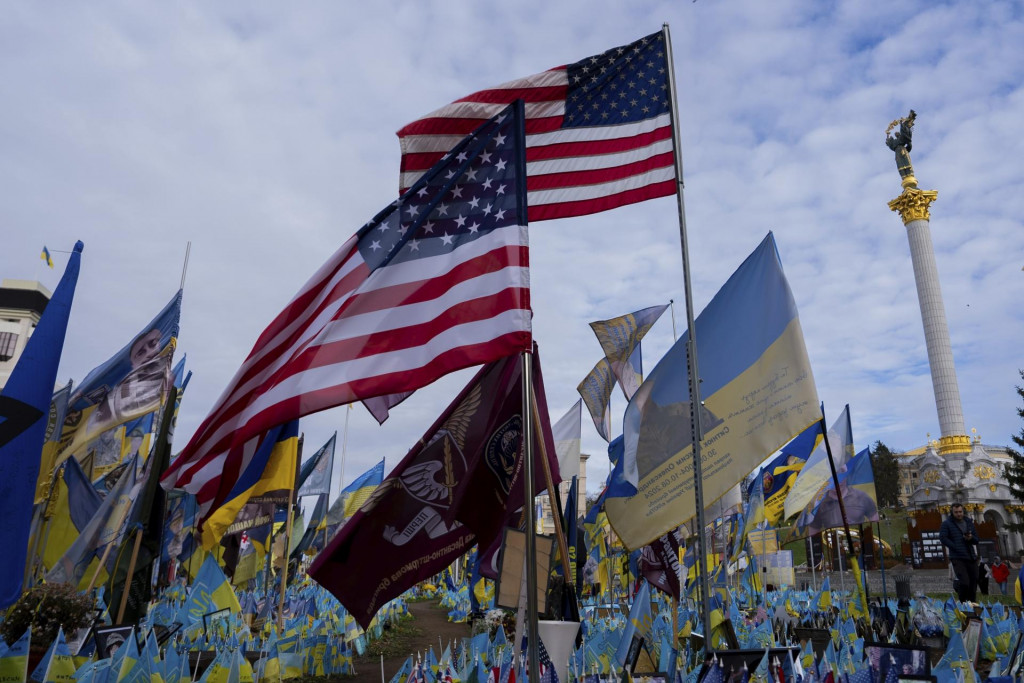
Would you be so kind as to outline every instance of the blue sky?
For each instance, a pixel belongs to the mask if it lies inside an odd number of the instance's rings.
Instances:
[[[178,287],[186,243],[192,241],[179,344],[194,372],[179,419],[178,446],[184,445],[268,322],[341,242],[395,197],[400,149],[393,132],[413,119],[469,92],[577,60],[671,25],[683,145],[693,297],[698,312],[768,230],[773,230],[799,309],[817,386],[830,423],[849,402],[857,449],[880,439],[894,449],[914,448],[939,435],[906,232],[886,203],[901,190],[892,154],[883,144],[886,125],[913,107],[918,113],[912,158],[922,189],[938,189],[931,225],[966,421],[987,443],[1006,444],[1022,426],[1016,412],[1024,321],[1024,192],[1024,71],[1022,6],[1013,2],[847,2],[728,0],[554,3],[531,0],[522,3],[418,2],[270,4],[234,2],[161,5],[113,2],[66,5],[9,4],[0,18],[0,164],[1,276],[56,283],[75,239],[87,246],[59,378],[79,380],[123,345],[164,305]],[[575,387],[601,355],[588,323],[674,299],[679,332],[685,319],[675,202],[666,198],[589,217],[539,223],[531,231],[534,322],[554,419],[577,399]],[[384,457],[392,468],[469,377],[460,372],[415,395],[380,428],[360,405],[351,412],[344,477],[346,483]],[[342,408],[303,421],[310,453],[346,422]],[[603,441],[585,420],[583,449],[593,455],[589,488],[596,489],[607,470]],[[645,368],[651,369],[673,340],[667,314],[645,339]],[[37,258],[43,244],[53,250],[58,269],[49,272]],[[626,402],[614,395],[615,431]]]

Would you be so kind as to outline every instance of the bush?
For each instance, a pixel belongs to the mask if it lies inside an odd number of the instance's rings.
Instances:
[[[36,586],[24,593],[9,611],[0,626],[0,634],[9,645],[14,643],[31,625],[33,645],[49,646],[57,637],[58,629],[62,627],[67,638],[78,629],[89,625],[92,621],[94,604],[91,596],[79,593],[73,585],[65,583],[45,583]]]

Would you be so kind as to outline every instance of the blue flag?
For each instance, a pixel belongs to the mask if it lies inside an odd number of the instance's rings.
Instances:
[[[691,411],[688,376],[689,330],[671,347],[630,401],[623,419],[622,473],[638,494],[630,498],[610,498],[606,504],[609,520],[627,547],[638,548],[695,515],[691,412],[697,412],[702,428],[703,495],[708,502],[722,497],[765,458],[821,417],[818,401],[795,301],[785,276],[773,235],[769,234],[729,278],[694,323],[702,395],[699,410]]]
[[[649,585],[646,581],[642,581],[641,586],[634,597],[634,601],[630,610],[629,619],[623,631],[615,657],[620,667],[628,666],[626,660],[634,638],[646,638],[650,632],[653,621],[653,615],[651,610]]]
[[[25,571],[33,505],[47,423],[43,418],[48,412],[55,384],[69,316],[79,272],[83,243],[79,241],[74,248],[64,274],[0,396],[0,472],[0,517],[4,522],[0,527],[0,547],[4,548],[0,561],[0,609],[15,603],[20,595]]]

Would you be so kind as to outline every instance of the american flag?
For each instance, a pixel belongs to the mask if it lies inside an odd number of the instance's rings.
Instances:
[[[398,131],[402,152],[400,188],[408,188],[464,135],[503,106],[521,97],[526,103],[527,186],[530,221],[586,215],[653,198],[671,195],[676,191],[667,53],[664,33],[656,33],[634,42],[576,62],[468,95],[409,124]]]
[[[502,110],[454,148],[406,193],[364,226],[324,264],[262,334],[230,384],[184,450],[162,477],[163,487],[183,489],[196,495],[202,517],[221,503],[252,456],[261,435],[274,426],[317,411],[369,397],[415,390],[450,372],[529,350],[532,345],[525,196],[521,180],[523,172],[522,102]]]

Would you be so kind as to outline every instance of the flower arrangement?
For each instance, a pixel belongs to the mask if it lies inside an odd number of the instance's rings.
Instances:
[[[73,585],[65,583],[43,583],[32,588],[21,596],[8,612],[0,627],[0,636],[9,644],[13,644],[31,626],[33,643],[48,646],[56,639],[59,628],[63,627],[65,634],[73,634],[76,630],[91,624],[94,605],[92,598],[88,595],[79,593]]]
[[[501,625],[509,638],[515,627],[515,611],[497,608],[488,610],[484,612],[482,618],[475,620],[473,624],[473,634],[486,632],[492,636]]]

